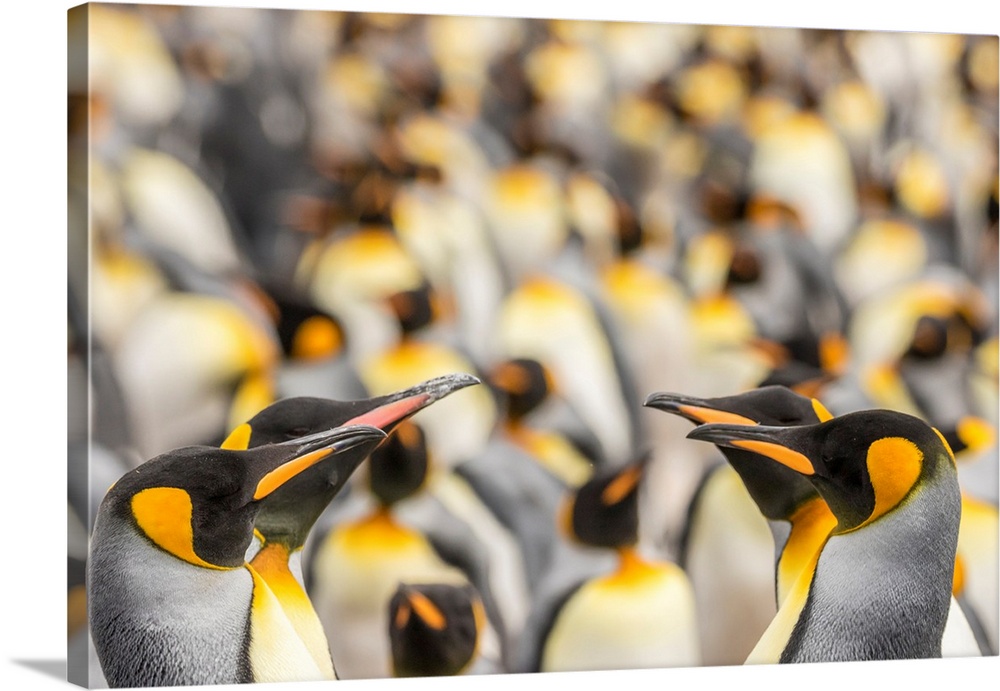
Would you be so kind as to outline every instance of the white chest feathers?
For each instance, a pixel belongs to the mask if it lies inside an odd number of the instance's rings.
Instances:
[[[701,664],[693,592],[685,573],[673,564],[638,562],[624,567],[614,574],[589,581],[570,597],[558,614],[544,647],[541,667],[542,671],[571,671],[696,666]]]

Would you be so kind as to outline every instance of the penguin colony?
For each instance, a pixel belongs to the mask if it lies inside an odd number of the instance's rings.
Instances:
[[[90,39],[90,91],[70,87],[70,147],[89,145],[90,157],[71,155],[70,206],[91,210],[89,274],[70,264],[70,393],[91,387],[92,419],[69,418],[71,545],[69,604],[70,668],[90,656],[90,686],[138,686],[985,655],[997,655],[998,184],[997,37],[98,4],[70,18],[70,33]],[[70,229],[71,253],[86,246],[88,229]]]

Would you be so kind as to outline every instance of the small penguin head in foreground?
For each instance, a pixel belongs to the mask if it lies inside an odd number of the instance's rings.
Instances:
[[[479,595],[471,585],[435,584],[400,584],[389,603],[389,633],[393,659],[393,672],[396,677],[441,676],[459,674],[475,660],[486,621],[485,611]]]

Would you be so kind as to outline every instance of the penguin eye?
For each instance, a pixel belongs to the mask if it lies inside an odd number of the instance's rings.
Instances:
[[[308,428],[300,426],[287,430],[284,434],[285,439],[289,440],[304,436],[308,434],[310,430]]]

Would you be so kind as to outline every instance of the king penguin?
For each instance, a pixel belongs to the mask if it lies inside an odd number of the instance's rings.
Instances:
[[[796,581],[836,526],[837,520],[825,501],[809,481],[800,474],[780,465],[766,462],[751,451],[722,446],[721,450],[740,479],[771,529],[775,552],[773,585],[777,606],[781,607]],[[769,386],[728,397],[709,400],[664,393],[652,394],[646,405],[681,415],[698,424],[717,422],[736,424],[787,426],[813,424],[833,418],[820,401],[799,395],[783,386]],[[977,656],[987,650],[977,639],[976,629],[958,601],[952,601],[944,640],[943,654],[947,657]],[[692,509],[683,555],[690,556],[695,543],[707,541],[697,539],[698,517],[712,507],[712,488],[717,498],[714,505],[732,507],[738,499],[734,496],[721,497],[718,488],[732,487],[710,476],[724,471],[720,465],[707,477]],[[681,564],[693,574],[686,560]],[[716,552],[714,565],[720,563]]]
[[[320,516],[348,481],[350,474],[341,472],[331,473],[320,466],[301,474],[262,500],[260,511],[255,522],[255,552],[249,562],[274,593],[295,629],[321,669],[331,678],[336,676],[324,630],[307,594],[302,573],[302,553],[307,537]],[[342,401],[304,397],[283,399],[269,406],[233,431],[223,444],[226,449],[245,449],[278,442],[338,426],[368,424],[390,434],[398,423],[456,390],[480,383],[475,377],[463,373],[439,377],[385,396],[355,401]]]
[[[713,464],[704,475],[691,502],[679,550],[680,565],[690,574],[697,599],[705,664],[739,664],[746,657],[769,624],[801,565],[801,555],[819,548],[815,541],[824,539],[835,523],[831,513],[810,483],[790,469],[758,459],[748,450],[723,448],[728,463]],[[706,399],[664,392],[650,394],[644,405],[682,417],[698,425],[713,422],[780,425],[811,424],[832,417],[818,400],[802,396],[783,386],[767,386],[730,396]],[[744,613],[737,621],[730,615],[738,609]]]
[[[91,632],[105,677],[111,687],[139,687],[323,679],[324,675],[293,629],[272,591],[245,558],[263,498],[317,464],[350,473],[386,435],[379,428],[351,425],[243,452],[202,446],[186,447],[157,456],[122,476],[105,496],[94,524],[88,572]]]
[[[942,641],[951,601],[961,504],[955,460],[941,434],[919,419],[896,411],[868,410],[846,414],[818,424],[788,427],[715,423],[696,427],[687,437],[738,449],[751,450],[800,473],[814,485],[838,521],[821,550],[810,558],[768,629],[748,658],[747,664],[770,663],[933,658],[942,656]]]
[[[612,471],[601,472],[568,496],[561,513],[561,528],[580,543],[597,549],[617,551],[618,563],[611,571],[587,578],[538,608],[542,624],[536,628],[538,640],[527,639],[524,644],[533,648],[524,654],[525,671],[571,671],[693,666],[701,665],[693,589],[685,573],[673,563],[648,560],[639,551],[639,483],[649,459],[643,458]]]

